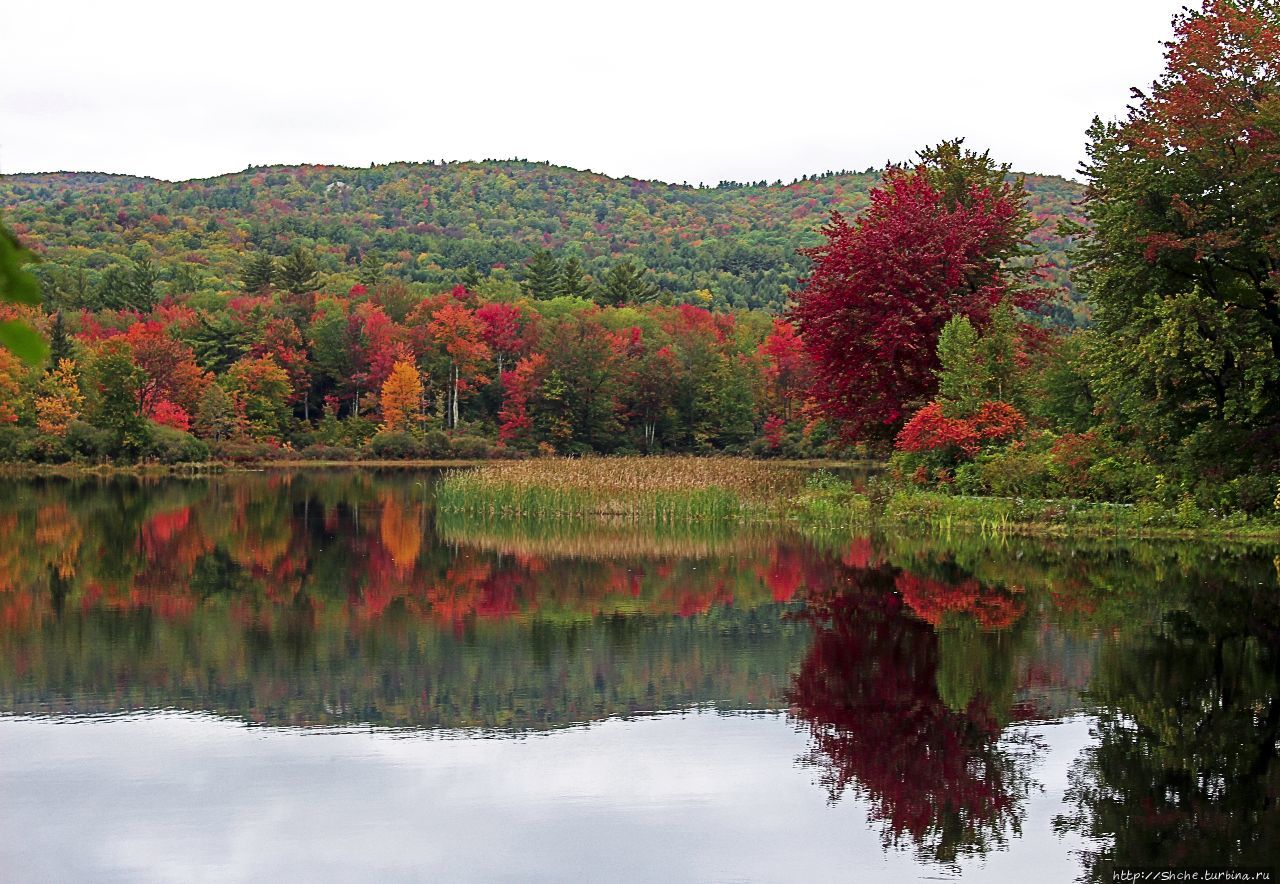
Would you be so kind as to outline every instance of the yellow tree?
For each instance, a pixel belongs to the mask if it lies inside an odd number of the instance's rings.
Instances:
[[[66,358],[59,360],[57,366],[42,380],[40,392],[35,402],[37,427],[42,433],[60,437],[64,436],[70,423],[79,418],[84,399],[78,384],[75,362]]]
[[[381,428],[385,432],[412,430],[421,412],[422,401],[424,389],[420,375],[412,362],[401,360],[395,363],[381,389],[381,406],[383,421]]]

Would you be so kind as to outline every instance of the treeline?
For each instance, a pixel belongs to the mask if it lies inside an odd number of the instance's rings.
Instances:
[[[577,295],[558,294],[565,280],[573,281],[573,263],[546,258],[545,273],[503,297],[486,298],[461,285],[442,293],[395,279],[338,293],[311,290],[318,281],[310,255],[298,248],[282,261],[245,258],[241,292],[164,297],[151,308],[26,314],[50,342],[48,362],[31,366],[0,350],[0,459],[45,462],[155,459],[166,462],[303,457],[337,459],[684,451],[731,451],[811,457],[837,446],[831,426],[805,409],[807,375],[802,347],[791,324],[759,311],[713,312],[701,306],[652,304],[653,283],[627,263],[617,265],[600,288]]]
[[[498,290],[524,282],[538,253],[551,250],[562,260],[576,260],[590,284],[598,284],[623,260],[651,271],[651,281],[665,299],[728,308],[782,309],[808,264],[795,250],[816,244],[818,227],[832,210],[855,213],[865,208],[878,172],[831,172],[773,185],[729,183],[712,188],[623,179],[541,163],[514,160],[473,163],[403,163],[359,169],[323,166],[257,168],[212,179],[176,183],[92,173],[0,176],[0,208],[22,239],[46,258],[39,268],[49,309],[147,309],[130,289],[152,289],[156,298],[226,291],[238,283],[244,254],[257,252],[283,259],[297,246],[315,255],[324,290],[340,292],[387,278],[443,290],[459,283],[489,295],[481,280]],[[1057,234],[1058,220],[1076,217],[1080,186],[1061,178],[1029,176],[1032,211],[1042,223],[1035,235],[1036,250],[1047,258],[1057,282],[1068,288],[1070,237]],[[1084,321],[1084,308],[1068,297],[1057,307],[1060,322]]]

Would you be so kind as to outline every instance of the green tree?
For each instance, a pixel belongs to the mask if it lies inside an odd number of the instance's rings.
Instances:
[[[218,441],[229,438],[235,429],[236,419],[236,410],[234,401],[221,384],[216,382],[210,384],[205,390],[198,407],[195,423],[195,431],[203,438]]]
[[[646,271],[637,267],[630,261],[622,261],[612,267],[605,275],[602,281],[598,297],[601,304],[608,306],[618,306],[626,304],[641,304],[653,300],[660,293],[657,285],[645,277]]]
[[[313,255],[299,246],[295,246],[282,262],[279,272],[279,281],[282,288],[292,294],[299,295],[315,291],[319,288],[318,270]]]
[[[287,372],[270,356],[259,358],[243,358],[232,366],[227,376],[227,388],[235,400],[238,412],[243,415],[252,434],[258,438],[278,438],[284,434],[290,417],[289,400],[292,390]]]
[[[243,289],[247,292],[259,294],[265,293],[270,290],[277,274],[277,268],[276,263],[272,256],[266,252],[255,252],[245,261],[241,274],[241,282]]]
[[[1208,460],[1229,471],[1242,471],[1280,456],[1280,312],[1280,98],[1280,8],[1271,3],[1210,1],[1200,11],[1188,10],[1175,21],[1175,38],[1167,47],[1165,72],[1147,93],[1139,92],[1125,120],[1111,124],[1095,120],[1089,132],[1088,193],[1084,211],[1091,222],[1080,251],[1084,266],[1078,276],[1086,288],[1097,326],[1100,405],[1111,422],[1142,440],[1158,456],[1180,455],[1188,473],[1198,473]]]
[[[944,326],[938,340],[939,384],[937,398],[947,416],[960,417],[972,415],[984,401],[1005,401],[1020,407],[1024,405],[1024,373],[1019,363],[1019,331],[1015,307],[1006,299],[994,311],[987,327],[980,335],[966,316],[955,316]]]
[[[59,309],[54,315],[54,319],[50,329],[49,358],[50,370],[57,368],[62,361],[73,358],[73,347],[70,337],[67,333],[63,311]]]
[[[157,285],[160,274],[149,257],[143,256],[131,261],[127,278],[127,306],[144,313],[150,312],[155,306],[157,299]]]
[[[148,440],[146,423],[139,409],[138,390],[146,378],[146,373],[134,362],[132,347],[119,337],[102,342],[89,361],[86,373],[86,383],[92,423],[111,432],[113,453],[118,456],[135,457],[144,449]]]
[[[959,315],[950,319],[943,328],[938,340],[939,376],[938,399],[950,416],[972,414],[985,396],[990,380],[986,367],[978,357],[979,335],[968,317]]]
[[[375,250],[369,250],[362,257],[357,275],[360,283],[370,289],[377,287],[384,275],[384,257]]]
[[[556,297],[560,293],[561,279],[560,266],[550,251],[542,250],[537,252],[525,268],[522,286],[528,295],[539,300],[545,300]]]
[[[571,256],[564,261],[560,269],[560,277],[558,291],[561,296],[577,298],[586,298],[590,296],[591,287],[578,259]]]

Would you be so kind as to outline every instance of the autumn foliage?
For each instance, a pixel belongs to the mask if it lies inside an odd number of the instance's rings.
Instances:
[[[405,431],[413,429],[417,423],[421,409],[424,389],[420,375],[412,362],[402,360],[395,363],[381,389],[380,403],[382,414],[382,430],[387,431]]]
[[[1020,190],[1009,184],[969,183],[954,195],[938,184],[924,164],[912,169],[891,169],[882,186],[872,192],[869,210],[850,223],[837,212],[823,232],[826,242],[806,252],[815,262],[793,312],[814,369],[813,395],[827,414],[840,421],[845,432],[856,439],[891,436],[914,408],[924,405],[937,387],[937,340],[944,325],[956,314],[968,317],[981,325],[1004,298],[1015,295],[1026,304],[1036,300],[1005,263],[1024,237],[1027,223]]]

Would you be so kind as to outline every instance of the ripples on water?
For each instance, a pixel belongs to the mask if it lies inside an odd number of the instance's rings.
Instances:
[[[1109,864],[1275,864],[1280,837],[1280,600],[1275,553],[1197,546],[794,535],[762,529],[483,524],[436,519],[428,474],[354,472],[234,475],[205,480],[44,480],[0,485],[0,867],[14,880],[371,879],[701,881],[964,880],[1109,880]]]

